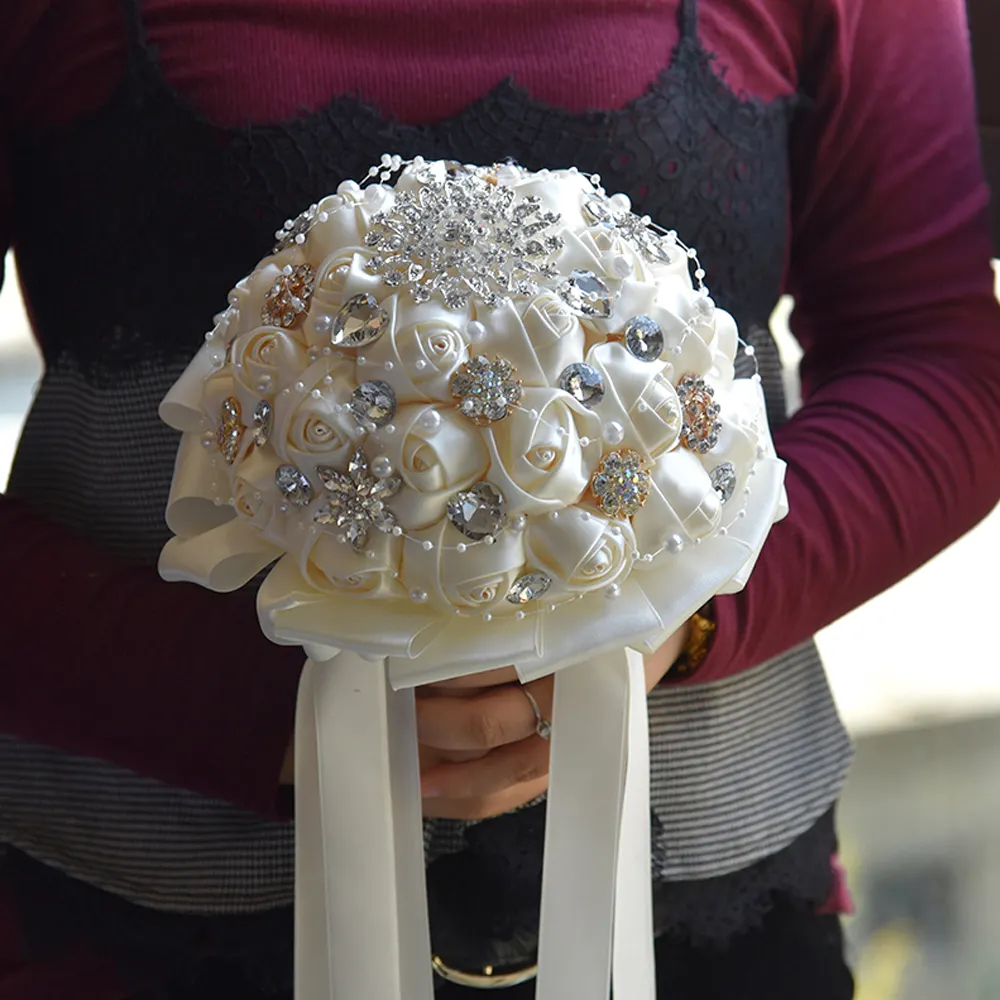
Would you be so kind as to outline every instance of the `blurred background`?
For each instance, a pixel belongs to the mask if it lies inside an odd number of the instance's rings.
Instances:
[[[847,922],[852,961],[859,977],[858,1000],[1000,1000],[1000,654],[989,642],[991,616],[1000,613],[1000,587],[993,567],[1000,552],[1000,510],[914,575],[822,632],[818,638],[840,709],[856,741],[857,757],[840,809],[842,852],[859,912]],[[20,430],[42,368],[19,297],[13,260],[7,259],[7,278],[0,299],[0,492],[4,488]],[[784,359],[790,401],[798,398],[796,373],[799,351],[787,328],[788,301],[775,312],[774,327]]]

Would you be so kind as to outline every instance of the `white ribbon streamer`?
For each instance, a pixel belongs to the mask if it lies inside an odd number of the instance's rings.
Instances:
[[[556,674],[540,924],[539,961],[536,1000],[608,1000],[611,977],[611,951],[618,853],[628,746],[630,668],[628,655],[622,650],[617,654],[590,660]],[[618,1000],[633,1000],[627,995]]]
[[[423,862],[413,691],[393,692],[387,682],[385,663],[367,661],[352,653],[343,653],[322,665],[307,660],[300,686],[295,740],[296,792],[295,1000],[429,1000],[433,995]]]

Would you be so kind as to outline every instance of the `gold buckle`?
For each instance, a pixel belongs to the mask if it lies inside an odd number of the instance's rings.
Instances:
[[[454,969],[444,964],[438,956],[432,956],[432,965],[435,973],[448,982],[465,987],[485,990],[510,988],[531,980],[537,975],[538,967],[537,963],[522,969],[509,972],[494,972],[493,966],[486,966],[481,972],[475,973]]]

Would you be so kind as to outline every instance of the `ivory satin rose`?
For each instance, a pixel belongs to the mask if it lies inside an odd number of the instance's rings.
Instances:
[[[229,348],[234,379],[250,394],[250,398],[268,398],[292,382],[307,365],[307,352],[302,342],[294,332],[271,326],[262,326],[236,337]]]
[[[314,469],[318,464],[344,471],[350,454],[365,435],[346,404],[356,384],[353,358],[321,357],[306,369],[294,383],[274,399],[272,430],[269,445],[283,462],[296,466],[309,478],[316,489],[321,489],[321,483]]]
[[[391,501],[390,505],[401,526],[406,530],[426,527],[444,518],[448,499],[455,493],[486,477],[490,457],[481,431],[451,407],[422,404],[406,404],[399,408],[393,420],[393,431],[381,427],[374,435],[377,453],[388,457],[394,474],[402,479],[404,487]],[[429,426],[423,422],[432,412],[437,414],[437,424]]]
[[[472,316],[471,308],[451,310],[435,299],[421,304],[414,303],[408,294],[383,301],[382,306],[390,314],[390,327],[379,339],[364,349],[366,361],[373,371],[379,371],[378,377],[391,384],[400,403],[426,401],[452,402],[450,379],[461,364],[468,360],[470,352],[463,331]]]
[[[530,387],[525,389],[518,407],[512,409],[508,417],[490,426],[484,434],[491,460],[487,478],[503,493],[509,515],[543,512],[577,503],[587,486],[600,457],[601,419],[562,390]]]
[[[525,535],[525,554],[529,570],[536,569],[544,571],[554,582],[546,596],[585,594],[620,581],[628,574],[631,564],[631,553],[636,541],[629,522],[625,520],[608,520],[579,506],[558,512],[556,518],[549,515],[529,519]]]
[[[473,544],[446,519],[427,528],[411,533],[404,546],[400,575],[401,582],[411,592],[422,592],[432,606],[447,607],[479,612],[499,609],[513,613],[514,607],[505,600],[510,587],[521,573],[525,561],[524,544],[521,533],[509,530],[501,532],[493,545]],[[423,548],[424,541],[430,541],[434,547],[429,551]],[[466,545],[464,552],[458,549],[458,545]]]

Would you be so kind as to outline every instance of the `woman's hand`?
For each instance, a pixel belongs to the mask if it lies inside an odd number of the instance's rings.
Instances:
[[[417,689],[417,719],[425,816],[470,820],[487,818],[520,807],[546,792],[548,782],[549,744],[536,734],[536,716],[512,668],[506,668]],[[686,646],[688,631],[687,623],[645,660],[647,691],[655,687]],[[535,699],[544,718],[551,718],[554,678],[550,676],[525,685]]]

